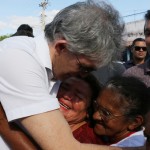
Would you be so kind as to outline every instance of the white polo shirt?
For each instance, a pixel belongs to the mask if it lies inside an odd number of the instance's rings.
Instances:
[[[51,81],[53,77],[52,71],[52,67],[50,59],[50,55],[48,45],[44,35],[40,35],[40,36],[33,38],[25,36],[15,36],[4,40],[0,42],[0,100],[6,113],[8,121],[11,121],[16,119],[33,115],[53,110],[59,108],[59,104],[57,100],[56,96],[58,89],[57,85],[53,86],[55,82]]]
[[[146,138],[144,136],[143,130],[139,131],[138,131],[132,134],[118,142],[114,144],[113,144],[109,146],[124,147],[139,147],[144,146],[145,142],[146,142]]]

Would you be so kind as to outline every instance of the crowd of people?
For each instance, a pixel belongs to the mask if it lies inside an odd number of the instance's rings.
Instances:
[[[51,150],[108,150],[149,150],[150,148],[150,58],[148,54],[150,51],[150,9],[145,15],[145,20],[144,31],[145,39],[140,37],[134,40],[131,46],[132,59],[123,63],[117,62],[117,57],[123,48],[122,36],[124,29],[124,23],[118,11],[111,5],[104,1],[88,0],[84,2],[78,2],[63,9],[54,17],[53,21],[46,25],[44,31],[41,35],[34,37],[32,28],[27,24],[23,24],[18,27],[17,32],[10,37],[0,42],[0,100],[1,104],[0,109],[0,144],[2,150]]]

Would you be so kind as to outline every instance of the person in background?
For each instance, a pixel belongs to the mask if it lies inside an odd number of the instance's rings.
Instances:
[[[12,35],[10,36],[23,36],[34,37],[33,32],[33,28],[27,24],[21,24],[18,28],[16,33],[15,33]]]
[[[111,61],[119,50],[122,44],[122,36],[124,27],[124,23],[118,12],[114,9],[112,5],[104,1],[90,0],[81,2],[78,2],[63,9],[58,13],[50,23],[46,25],[44,33],[36,37],[32,38],[25,36],[15,36],[6,39],[0,42],[0,99],[8,120],[10,122],[16,122],[27,132],[28,132],[42,149],[47,150],[71,150],[75,150],[80,149],[85,150],[98,150],[112,149],[114,148],[91,144],[80,144],[73,136],[69,126],[59,109],[59,104],[56,97],[58,88],[54,87],[56,80],[63,80],[72,76],[84,76],[95,69],[105,65]],[[1,148],[9,149],[5,142],[2,140]]]
[[[125,46],[125,49],[123,51],[121,57],[122,55],[121,61],[124,63],[127,61],[131,60],[132,56],[131,49],[131,45]]]
[[[126,70],[123,74],[123,76],[135,76],[142,80],[147,86],[148,87],[150,87],[150,58],[148,58],[144,63],[136,66],[134,66]],[[146,44],[147,50],[150,55],[150,11],[149,9],[145,15],[145,19],[144,32]]]
[[[99,95],[95,103],[95,113],[93,114],[93,118],[95,122],[94,129],[95,133],[99,135],[107,145],[122,147],[137,147],[144,146],[146,140],[143,134],[143,129],[144,117],[147,112],[148,108],[147,108],[149,103],[148,94],[148,90],[145,84],[137,78],[133,77],[114,77],[104,86]]]
[[[142,38],[136,38],[133,42],[131,47],[132,59],[124,63],[125,68],[127,69],[136,65],[143,64],[145,61],[147,53],[147,49],[145,40]]]
[[[120,62],[118,62],[114,61],[116,62],[111,62],[111,63],[100,68],[95,71],[92,72],[92,73],[98,80],[100,84],[105,85],[109,80],[111,78],[115,76],[121,76],[124,72],[126,69],[122,63]]]
[[[149,54],[150,52],[150,10],[147,10],[147,13],[145,15],[145,22],[144,31],[145,39],[148,50]]]

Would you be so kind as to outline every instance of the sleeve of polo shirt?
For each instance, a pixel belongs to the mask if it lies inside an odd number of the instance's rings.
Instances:
[[[41,113],[53,110],[59,108],[59,104],[57,99],[56,98],[57,90],[55,91],[52,87],[50,88],[54,91],[53,92],[49,92],[47,73],[45,69],[30,53],[26,52],[23,50],[10,50],[10,49],[3,52],[0,55],[0,99],[6,113],[6,115],[9,121],[24,117]]]

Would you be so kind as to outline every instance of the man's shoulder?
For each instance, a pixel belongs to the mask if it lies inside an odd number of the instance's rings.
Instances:
[[[142,65],[137,65],[127,69],[125,71],[123,74],[124,75],[135,75],[139,72],[144,71],[144,64],[140,64]]]
[[[13,36],[15,37],[11,37],[4,40],[0,43],[0,47],[4,50],[9,49],[13,50],[14,49],[22,49],[20,50],[30,49],[30,51],[35,48],[35,45],[34,38],[26,36]]]
[[[123,63],[124,64],[133,64],[133,60],[130,60]]]
[[[125,67],[127,69],[132,67],[136,65],[134,64],[133,60],[128,60],[130,61],[127,61],[124,63],[123,64]]]

